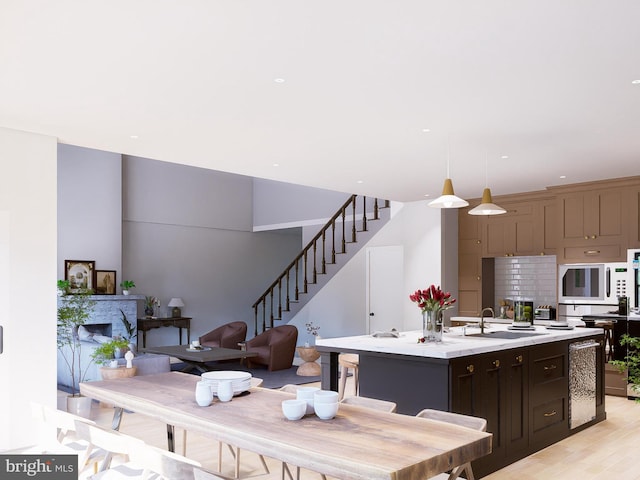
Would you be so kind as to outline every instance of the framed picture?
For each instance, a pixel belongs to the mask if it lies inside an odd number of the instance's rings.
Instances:
[[[94,289],[94,284],[93,284],[95,268],[95,261],[79,260],[65,260],[65,280],[69,281],[70,289],[70,293],[75,293],[80,289]]]
[[[96,270],[95,275],[95,285],[94,290],[96,294],[103,295],[115,295],[117,282],[116,281],[116,271],[112,270]]]

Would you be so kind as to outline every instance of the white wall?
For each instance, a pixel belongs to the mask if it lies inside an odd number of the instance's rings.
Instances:
[[[32,422],[29,401],[36,400],[52,407],[56,406],[56,285],[56,138],[0,128],[0,223],[0,324],[4,329],[4,351],[0,356],[0,375],[3,387],[0,399],[0,450],[19,447],[36,443],[35,429]]]
[[[350,194],[339,192],[256,178],[253,182],[254,199],[253,208],[253,222],[255,231],[295,226],[316,225],[324,225],[328,220],[349,198]],[[316,228],[314,234],[318,232]]]
[[[404,248],[404,264],[403,269],[405,273],[403,289],[405,296],[401,301],[405,306],[404,311],[398,312],[402,330],[421,329],[421,316],[418,307],[408,299],[409,294],[419,288],[425,288],[431,284],[441,284],[441,211],[427,207],[426,202],[404,203],[390,221],[367,245],[366,247],[400,245]],[[326,338],[350,335],[360,335],[366,332],[367,309],[366,304],[366,249],[362,248],[335,276],[299,313],[290,323],[296,325],[300,331],[299,343],[304,343],[309,337],[306,332],[305,323],[312,321],[321,327],[319,335]],[[442,285],[446,290],[449,285]],[[394,208],[400,205],[393,204]]]
[[[62,144],[58,144],[58,151],[58,245],[58,278],[65,279],[64,260],[95,260],[97,270],[115,270],[117,274],[117,283],[121,282],[122,236],[122,177],[121,156],[117,154]]]

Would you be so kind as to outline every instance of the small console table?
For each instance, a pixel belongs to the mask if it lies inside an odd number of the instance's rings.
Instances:
[[[142,348],[146,348],[146,332],[151,329],[163,327],[175,327],[179,329],[179,343],[182,344],[182,329],[186,327],[187,333],[187,344],[190,344],[190,317],[170,317],[166,318],[137,318],[137,330],[138,332],[142,331]]]

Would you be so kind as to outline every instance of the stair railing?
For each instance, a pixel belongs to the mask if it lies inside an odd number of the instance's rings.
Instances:
[[[326,264],[336,264],[336,254],[346,253],[348,243],[357,243],[357,224],[361,226],[361,231],[367,231],[367,196],[351,195],[348,199],[302,250],[258,299],[253,305],[254,315],[254,335],[258,334],[258,327],[261,322],[262,331],[274,327],[274,320],[282,318],[283,311],[289,311],[292,300],[296,302],[300,300],[300,293],[308,293],[308,284],[316,284],[318,274],[326,274]],[[379,220],[379,208],[389,208],[389,201],[374,198],[371,207],[372,220]],[[329,236],[331,245],[331,258],[327,261],[327,236]],[[351,223],[350,240],[347,242],[347,223]],[[360,209],[362,217],[359,222],[357,218],[358,203],[361,203]],[[341,231],[337,231],[336,224],[339,220],[342,225]],[[338,234],[339,250],[336,250],[336,233]],[[320,265],[318,266],[318,250],[320,250]],[[309,256],[313,257],[311,266],[309,266]],[[379,206],[379,202],[383,202],[383,206]],[[293,292],[293,300],[289,296]],[[293,276],[293,286],[290,284]]]

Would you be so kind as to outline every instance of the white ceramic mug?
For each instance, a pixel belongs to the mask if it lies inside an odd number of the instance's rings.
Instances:
[[[234,394],[232,382],[231,380],[220,380],[217,385],[217,396],[220,401],[225,402],[230,401]]]
[[[199,406],[208,406],[211,404],[213,397],[212,391],[209,383],[204,381],[200,381],[196,383],[195,397],[196,401]]]
[[[305,400],[307,403],[306,414],[312,414],[314,411],[314,393],[320,389],[316,387],[298,387],[296,393],[296,398],[300,400]]]

